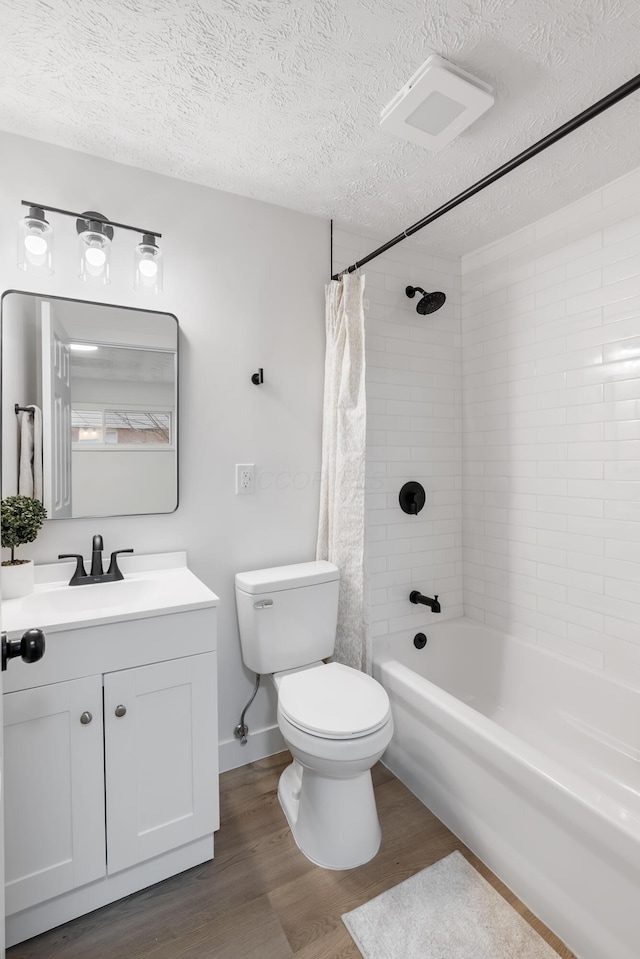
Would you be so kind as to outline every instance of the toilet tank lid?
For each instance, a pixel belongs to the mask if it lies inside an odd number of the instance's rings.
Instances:
[[[333,564],[326,561],[313,561],[259,570],[255,570],[236,574],[235,579],[236,588],[250,594],[268,592],[272,592],[335,581],[339,580],[339,569]]]

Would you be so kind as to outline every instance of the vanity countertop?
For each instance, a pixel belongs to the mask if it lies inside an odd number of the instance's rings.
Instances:
[[[35,627],[43,628],[49,633],[101,624],[146,618],[218,606],[219,598],[188,569],[186,552],[123,556],[120,565],[124,577],[123,581],[73,586],[67,585],[76,566],[72,561],[35,566],[35,591],[27,596],[3,601],[2,609],[2,625],[9,635]]]

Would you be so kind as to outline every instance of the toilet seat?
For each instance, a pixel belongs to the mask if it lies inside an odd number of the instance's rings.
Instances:
[[[376,680],[364,673],[338,663],[329,664],[278,675],[278,706],[283,716],[295,727],[314,736],[329,739],[351,739],[368,735],[383,727],[391,717],[389,698],[385,690]]]

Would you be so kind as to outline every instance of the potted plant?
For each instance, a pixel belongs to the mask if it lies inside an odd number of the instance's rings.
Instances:
[[[11,559],[2,562],[2,595],[4,599],[16,598],[32,592],[34,587],[34,565],[32,560],[15,559],[15,551],[17,547],[35,540],[47,515],[46,509],[39,501],[23,495],[15,495],[4,498],[1,503],[1,546],[11,550]]]

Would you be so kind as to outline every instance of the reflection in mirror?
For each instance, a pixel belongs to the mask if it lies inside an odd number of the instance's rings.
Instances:
[[[11,291],[2,297],[2,497],[23,491],[42,499],[50,519],[172,512],[177,506],[177,321],[174,315]],[[37,468],[41,457],[42,479]],[[15,414],[16,405],[25,409]]]

